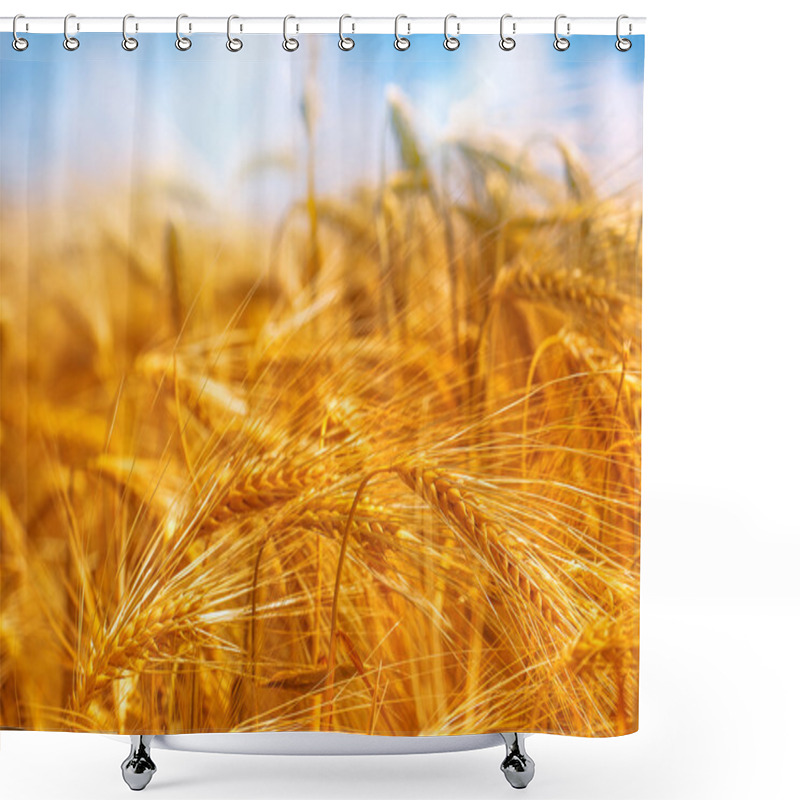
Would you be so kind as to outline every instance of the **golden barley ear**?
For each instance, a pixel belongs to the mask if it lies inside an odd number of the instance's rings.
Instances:
[[[165,229],[164,240],[164,269],[168,292],[170,313],[174,336],[179,336],[183,330],[186,321],[185,282],[184,268],[178,232],[173,222],[168,222]]]

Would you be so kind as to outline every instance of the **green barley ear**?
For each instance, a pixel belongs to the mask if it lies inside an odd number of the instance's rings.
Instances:
[[[596,193],[591,180],[586,170],[571,150],[564,142],[558,141],[556,145],[562,158],[565,172],[565,179],[570,199],[579,204],[595,202],[596,198]]]
[[[407,173],[406,177],[415,188],[427,188],[430,179],[427,159],[422,149],[411,119],[411,113],[406,100],[398,90],[394,89],[388,92],[387,99],[389,110],[389,120],[391,132],[397,145],[403,170]]]
[[[317,285],[322,262],[319,232],[318,202],[316,189],[315,156],[315,135],[317,120],[319,116],[319,94],[317,84],[312,77],[306,83],[301,102],[301,111],[306,135],[307,149],[306,176],[307,193],[306,198],[306,209],[309,227],[309,249],[304,271],[304,284],[311,288],[312,296],[316,296]]]

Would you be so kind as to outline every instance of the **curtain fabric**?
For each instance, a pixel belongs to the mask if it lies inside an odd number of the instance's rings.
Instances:
[[[641,393],[641,196],[643,36],[621,53],[613,36],[575,36],[564,53],[546,36],[521,36],[512,52],[500,49],[497,36],[466,36],[452,53],[438,36],[410,36],[411,48],[399,53],[390,35],[355,35],[355,48],[343,53],[335,35],[301,35],[296,52],[285,52],[280,35],[244,36],[240,52],[226,50],[224,35],[198,34],[184,53],[171,35],[141,35],[136,51],[123,50],[119,34],[85,34],[71,53],[60,35],[30,35],[27,51],[17,53],[4,33],[0,59],[0,223],[0,357],[0,728],[134,733],[327,730],[384,735],[434,735],[524,731],[601,737],[637,730]]]

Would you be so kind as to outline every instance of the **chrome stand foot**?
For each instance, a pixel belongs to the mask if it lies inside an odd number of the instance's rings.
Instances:
[[[523,736],[518,733],[502,733],[506,748],[506,756],[501,765],[501,769],[510,785],[517,789],[524,789],[534,777],[535,767],[533,760],[526,754]]]
[[[150,755],[150,746],[153,735],[131,735],[131,750],[129,755],[121,765],[123,779],[132,790],[139,791],[145,788],[149,783],[157,768]]]

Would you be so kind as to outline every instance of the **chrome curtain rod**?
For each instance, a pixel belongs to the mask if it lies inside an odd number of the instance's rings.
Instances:
[[[577,17],[561,16],[559,24],[572,35],[615,35],[617,22],[616,17]],[[395,34],[396,17],[348,17],[343,25],[345,34]],[[499,33],[500,17],[460,17],[451,15],[448,23],[450,32],[456,35]],[[290,32],[302,34],[340,34],[340,17],[306,17],[291,17]],[[232,27],[236,33],[253,34],[284,34],[284,17],[238,17]],[[505,21],[507,34],[514,35],[554,33],[554,17],[518,17],[508,16]],[[70,32],[79,33],[122,32],[122,17],[87,17],[75,16],[70,18]],[[23,16],[17,20],[17,34],[64,33],[64,17],[49,17]],[[129,16],[127,23],[127,33],[175,33],[176,17],[139,17]],[[226,33],[228,29],[228,17],[202,17],[186,15],[181,22],[182,31],[189,34],[210,33]],[[443,34],[445,22],[443,17],[403,17],[400,22],[400,32],[404,34]],[[629,17],[624,20],[623,34],[627,36],[645,33],[645,17]],[[12,32],[13,17],[0,17],[0,31]]]

